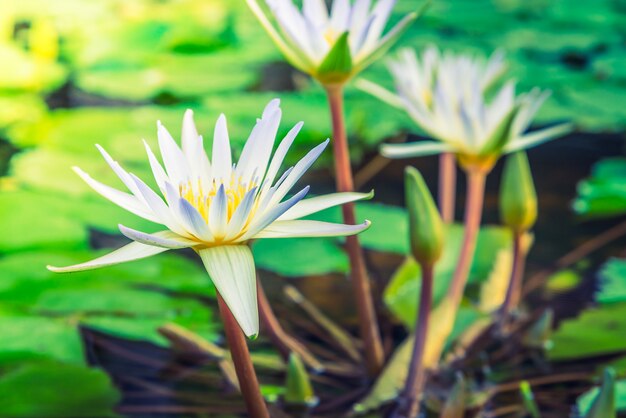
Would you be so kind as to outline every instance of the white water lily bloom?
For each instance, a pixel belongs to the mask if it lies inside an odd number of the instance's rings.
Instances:
[[[395,83],[396,94],[370,82],[360,81],[359,86],[389,103],[406,111],[423,130],[439,142],[427,141],[404,144],[387,144],[382,146],[381,153],[389,158],[403,158],[447,152],[452,152],[467,160],[495,159],[502,154],[524,149],[561,135],[571,129],[568,123],[529,133],[525,133],[534,116],[549,94],[538,89],[516,96],[514,82],[510,81],[497,91],[491,92],[494,83],[505,69],[501,53],[494,53],[489,60],[484,60],[470,56],[441,53],[434,47],[428,47],[419,60],[414,51],[409,49],[402,50],[398,58],[389,62],[389,68]]]
[[[373,0],[334,0],[329,12],[325,0],[303,0],[301,10],[290,0],[265,0],[277,24],[272,23],[256,0],[247,0],[251,9],[284,55],[297,68],[319,79],[323,82],[344,81],[363,69],[388,49],[416,17],[418,13],[412,13],[406,16],[389,32],[383,34],[396,0]],[[334,48],[337,55],[329,59]]]
[[[190,109],[184,114],[181,150],[164,126],[158,123],[158,140],[163,166],[145,143],[148,157],[160,195],[134,175],[126,171],[98,145],[103,157],[127,188],[128,192],[121,191],[97,181],[75,166],[76,173],[96,191],[114,203],[140,217],[164,226],[164,230],[154,233],[145,233],[120,225],[120,231],[134,242],[94,260],[69,267],[48,267],[54,272],[70,272],[92,269],[148,257],[171,249],[192,248],[199,254],[214,284],[247,336],[255,336],[259,329],[254,259],[247,242],[259,238],[343,236],[359,233],[369,227],[369,220],[357,226],[299,219],[327,208],[371,197],[371,193],[337,193],[304,199],[310,187],[306,186],[291,197],[285,198],[295,184],[316,160],[328,144],[327,140],[313,149],[295,165],[279,175],[280,166],[303,123],[298,124],[290,130],[271,156],[281,116],[278,100],[273,100],[267,106],[251,132],[237,163],[233,164],[226,119],[222,113],[215,126],[211,161],[204,150],[202,137],[198,135]]]

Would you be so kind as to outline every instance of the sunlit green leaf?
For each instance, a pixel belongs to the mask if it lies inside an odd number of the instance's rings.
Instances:
[[[26,364],[10,372],[0,376],[0,391],[3,395],[0,399],[0,406],[3,416],[14,418],[82,418],[87,416],[107,418],[119,416],[112,411],[121,397],[104,372],[94,369],[73,365],[69,365],[51,362],[43,362],[32,364]]]

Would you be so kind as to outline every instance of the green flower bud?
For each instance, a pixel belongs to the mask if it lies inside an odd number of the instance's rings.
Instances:
[[[585,418],[616,418],[615,395],[615,371],[607,367],[605,370],[600,390],[593,402],[591,408],[585,416]]]
[[[500,200],[500,214],[503,223],[517,232],[522,232],[531,228],[535,223],[537,216],[537,198],[530,168],[527,157],[525,152],[521,151],[510,155],[505,162],[503,177],[501,181]]]
[[[350,47],[348,40],[349,32],[344,32],[337,40],[320,65],[317,71],[316,77],[322,84],[326,85],[341,84],[345,82],[351,77],[353,66]]]
[[[431,265],[435,263],[442,253],[444,238],[444,232],[443,223],[437,208],[429,191],[419,171],[412,167],[407,167],[405,171],[405,196],[409,219],[409,237],[413,256],[421,264]]]
[[[286,390],[284,397],[285,402],[288,404],[297,405],[305,405],[309,406],[313,405],[317,402],[317,398],[315,397],[309,377],[305,367],[298,355],[292,352],[289,357],[289,362],[287,371]]]

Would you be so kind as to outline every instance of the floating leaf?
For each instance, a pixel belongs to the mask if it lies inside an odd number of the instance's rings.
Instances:
[[[19,418],[81,418],[86,416],[107,418],[118,417],[112,410],[121,398],[105,373],[101,371],[80,366],[63,364],[52,362],[38,362],[33,364],[26,364],[0,376],[0,391],[3,395],[0,399],[0,409],[4,417]]]
[[[253,246],[253,252],[257,268],[268,270],[284,276],[291,277],[322,275],[330,273],[346,273],[349,269],[349,264],[347,256],[343,250],[339,248],[335,240],[329,239],[306,239],[293,238],[280,240],[266,239],[257,241]]]
[[[626,213],[626,159],[622,158],[611,158],[602,160],[594,165],[591,177],[581,182],[578,188],[578,196],[573,206],[577,212],[584,215],[601,217],[622,215],[621,214]]]

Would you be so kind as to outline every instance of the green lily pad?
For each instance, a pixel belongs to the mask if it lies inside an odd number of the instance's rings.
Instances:
[[[349,269],[349,264],[347,256],[341,248],[339,248],[335,240],[318,238],[310,239],[290,238],[292,239],[265,239],[255,242],[252,248],[257,268],[274,272],[287,277],[299,277],[332,273],[346,273]]]
[[[626,350],[626,339],[615,337],[626,334],[626,303],[613,303],[586,310],[577,318],[563,322],[553,335],[552,339],[554,346],[548,353],[549,357],[554,360],[574,359],[587,356],[606,354],[618,351]]]
[[[80,366],[63,364],[52,362],[43,362],[32,364],[27,364],[0,376],[0,391],[3,395],[0,399],[0,409],[6,418],[81,418],[86,416],[108,418],[118,417],[112,410],[119,400],[120,396],[105,373],[101,371]]]
[[[46,206],[46,198],[41,199],[32,194],[28,195],[20,192],[2,192],[0,196],[0,229],[4,232],[0,237],[0,251],[12,251],[46,247],[59,248],[85,248],[87,244],[87,231],[80,223],[60,213],[56,213]]]
[[[616,216],[626,213],[626,159],[617,157],[602,160],[594,165],[591,177],[581,182],[578,187],[578,196],[573,205],[574,209],[580,214],[592,217],[599,217]]]
[[[597,301],[602,304],[618,302],[626,302],[626,259],[611,259],[604,265],[600,274],[601,280],[601,288],[596,297]]]

